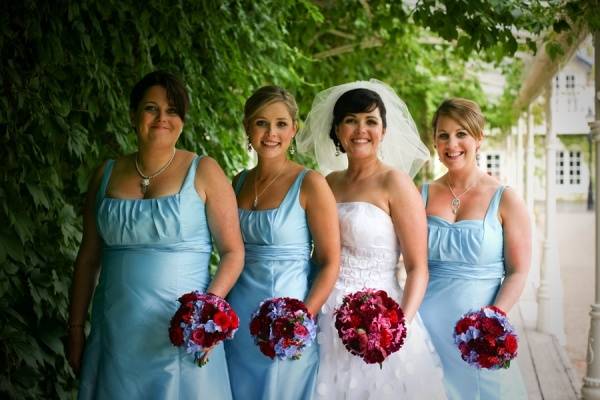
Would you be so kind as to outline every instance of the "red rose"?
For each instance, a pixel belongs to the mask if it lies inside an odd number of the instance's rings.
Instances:
[[[197,300],[197,296],[195,292],[190,292],[183,295],[179,298],[179,301],[182,305],[187,303],[189,302],[193,302]]]
[[[175,326],[171,326],[169,329],[169,336],[172,343],[176,346],[181,346],[183,343],[184,338],[183,335],[183,331],[184,330],[179,327]]]
[[[396,310],[394,309],[388,311],[387,316],[393,326],[397,325],[399,321],[399,318]]]
[[[354,328],[359,328],[361,325],[362,321],[360,317],[358,315],[352,314],[350,317],[350,326]]]
[[[233,329],[237,329],[239,326],[239,318],[235,312],[236,311],[230,310],[229,309],[228,314],[230,322],[230,327]]]
[[[276,354],[275,351],[274,347],[271,343],[263,341],[259,343],[259,348],[261,352],[272,359],[274,358]]]
[[[261,322],[259,318],[254,318],[251,320],[250,327],[250,331],[251,335],[256,336],[258,335],[260,330],[261,326],[260,327]]]
[[[272,326],[273,334],[277,337],[281,337],[292,338],[294,333],[293,329],[287,319],[279,318],[274,321]]]
[[[504,330],[504,329],[498,320],[494,318],[484,318],[482,322],[482,330],[486,333],[496,336],[499,336],[503,334]]]
[[[478,361],[482,368],[491,368],[500,365],[501,360],[497,357],[496,356],[492,356],[480,355],[478,359]]]
[[[192,341],[199,345],[204,346],[204,339],[205,334],[203,330],[201,329],[196,329],[192,332],[191,337]]]
[[[387,349],[389,345],[390,345],[392,340],[392,336],[390,332],[386,329],[380,331],[380,346],[385,349]]]
[[[517,339],[515,335],[507,335],[504,341],[504,348],[505,346],[507,352],[514,354],[517,352],[518,347],[518,343]]]
[[[201,313],[201,317],[200,315],[201,320],[205,322],[211,319],[217,310],[213,305],[205,302],[202,308]]]
[[[220,327],[223,331],[227,330],[230,326],[230,320],[228,316],[225,312],[219,311],[218,311],[214,314],[213,319],[216,325]]]
[[[472,326],[472,321],[466,318],[463,318],[457,322],[455,329],[456,334],[461,334],[467,332],[470,326]]]
[[[294,335],[300,337],[306,337],[308,334],[309,333],[306,327],[299,323],[296,323],[294,327]]]

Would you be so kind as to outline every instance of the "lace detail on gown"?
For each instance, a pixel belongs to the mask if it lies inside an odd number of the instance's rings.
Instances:
[[[381,369],[378,364],[367,364],[360,358],[352,355],[344,348],[334,326],[334,310],[341,302],[344,294],[368,287],[382,289],[397,301],[401,302],[402,290],[398,284],[397,275],[400,250],[390,216],[381,209],[372,204],[364,202],[338,203],[342,246],[340,273],[334,289],[319,314],[319,331],[317,338],[320,348],[320,362],[316,393],[316,399],[338,400],[399,399],[445,399],[440,362],[419,316],[415,317],[408,329],[408,336],[402,349],[385,360]]]

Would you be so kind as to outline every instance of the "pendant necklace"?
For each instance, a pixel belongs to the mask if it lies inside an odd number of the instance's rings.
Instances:
[[[282,174],[285,168],[285,164],[284,164],[277,175],[259,192],[261,193],[257,193],[257,179],[254,180],[254,195],[255,193],[254,199],[252,203],[252,210],[256,210],[256,209],[258,205],[258,200],[260,196],[264,193],[267,188],[271,186]]]
[[[447,185],[453,197],[451,201],[451,206],[452,212],[455,216],[456,215],[459,209],[461,204],[460,197],[464,195],[466,193],[471,189],[476,186],[479,181],[481,177],[481,175],[480,175],[475,182],[466,188],[463,192],[458,195],[456,195],[452,188],[451,182],[450,181],[449,176],[447,177],[446,182]]]
[[[149,175],[145,175],[142,171],[138,163],[139,151],[136,155],[135,161],[135,165],[137,172],[142,179],[140,183],[142,193],[145,194],[150,184],[150,180],[155,177],[159,175],[167,169],[171,164],[173,160],[176,153],[176,149],[173,149],[173,153],[169,160],[157,171],[153,174]]]

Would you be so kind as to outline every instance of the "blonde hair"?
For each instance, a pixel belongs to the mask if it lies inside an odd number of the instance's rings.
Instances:
[[[247,100],[244,107],[244,116],[243,123],[245,128],[248,129],[250,123],[255,116],[265,107],[273,103],[282,102],[286,107],[292,119],[295,123],[297,119],[298,107],[294,98],[289,92],[282,88],[274,85],[270,85],[268,86],[264,86],[255,91]]]
[[[432,119],[433,136],[435,138],[437,131],[437,123],[440,117],[447,117],[451,118],[461,125],[468,133],[476,139],[480,140],[484,137],[483,130],[485,123],[485,119],[478,104],[476,102],[462,98],[449,98],[442,102],[436,111]]]

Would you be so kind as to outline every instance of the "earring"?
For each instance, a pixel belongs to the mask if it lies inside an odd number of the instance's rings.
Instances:
[[[479,149],[477,149],[476,154],[476,162],[477,166],[480,166],[480,162],[481,156],[479,152]]]
[[[383,161],[384,157],[383,155],[382,148],[383,147],[379,146],[378,151],[378,156],[379,156],[378,158]]]
[[[294,155],[296,152],[296,150],[295,137],[293,137],[289,147],[288,151],[290,155]]]
[[[335,142],[335,155],[336,157],[340,155],[341,153],[340,147],[340,143],[339,142]]]
[[[249,138],[249,137],[247,137],[247,149],[250,153],[253,149],[252,145]]]

